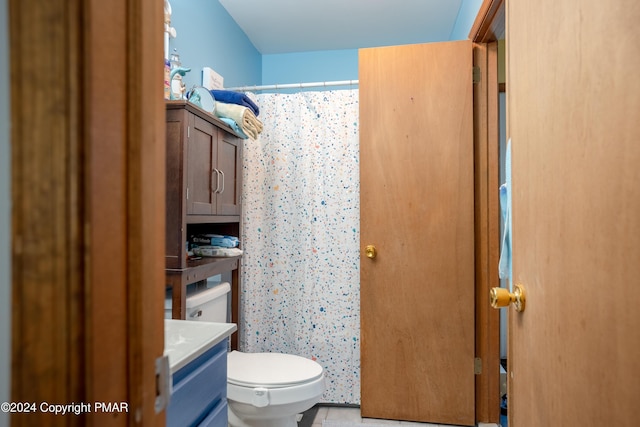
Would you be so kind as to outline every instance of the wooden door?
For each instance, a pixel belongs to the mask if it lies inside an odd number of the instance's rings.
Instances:
[[[598,0],[509,0],[507,4],[508,134],[512,141],[513,237],[513,282],[523,284],[527,293],[526,309],[522,314],[511,310],[509,332],[509,426],[518,427],[561,426],[637,426],[640,391],[640,194],[640,82],[637,76],[640,65],[640,5],[632,0],[605,2]]]
[[[362,49],[359,56],[360,102],[361,256],[361,410],[364,417],[474,425],[474,241],[472,47],[469,41]],[[373,260],[365,257],[365,245],[376,245],[377,255]]]
[[[193,114],[188,114],[189,120],[189,127],[187,145],[187,214],[198,215],[216,215],[216,196],[221,184],[221,176],[215,172],[217,168],[218,144],[218,129],[212,124]]]
[[[156,413],[156,359],[162,356],[164,332],[162,310],[164,289],[162,253],[164,246],[164,115],[162,99],[162,4],[155,0],[133,0],[114,2],[69,0],[57,1],[9,0],[10,70],[5,70],[11,81],[12,231],[12,346],[11,401],[34,404],[35,412],[11,413],[11,426],[163,426],[165,413]],[[93,402],[125,402],[128,410],[108,412],[97,410]],[[72,404],[81,414],[57,415],[45,404]]]

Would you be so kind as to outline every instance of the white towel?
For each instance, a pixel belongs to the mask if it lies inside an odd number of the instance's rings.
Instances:
[[[506,163],[505,167],[506,177],[506,182],[500,188],[500,201],[501,209],[504,221],[504,230],[502,240],[502,248],[499,261],[499,276],[500,278],[509,280],[509,287],[512,288],[512,237],[511,230],[512,226],[511,199],[512,190],[511,185],[511,141],[509,138],[506,148]]]
[[[236,104],[232,104],[216,101],[215,115],[221,118],[228,118],[234,120],[248,137],[255,140],[262,131],[263,129],[263,124],[254,114],[249,108]]]

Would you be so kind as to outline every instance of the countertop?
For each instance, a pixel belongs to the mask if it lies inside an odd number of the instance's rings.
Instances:
[[[169,319],[165,319],[165,347],[164,354],[168,355],[171,375],[229,336],[238,329],[235,323],[218,323]]]

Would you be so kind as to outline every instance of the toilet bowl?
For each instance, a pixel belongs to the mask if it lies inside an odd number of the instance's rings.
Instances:
[[[277,353],[247,353],[232,350],[227,357],[228,364],[227,373],[227,392],[229,427],[297,427],[296,415],[318,403],[325,389],[324,375],[322,366],[316,362],[300,356]]]

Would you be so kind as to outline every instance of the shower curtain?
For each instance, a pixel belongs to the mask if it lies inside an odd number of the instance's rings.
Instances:
[[[250,352],[277,352],[300,355],[317,361],[325,370],[327,389],[322,398],[322,402],[360,404],[359,231],[359,173],[358,90],[344,90],[303,92],[292,94],[261,94],[256,96],[264,129],[257,141],[246,140],[244,146],[243,191],[243,229],[242,233],[243,257],[241,302],[242,309],[240,350]]]

